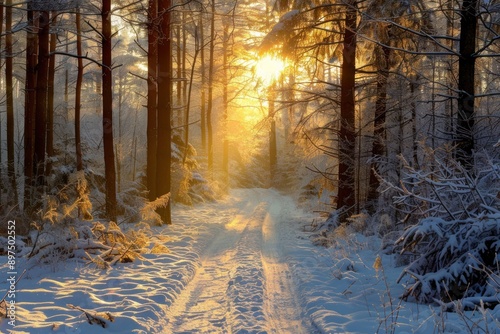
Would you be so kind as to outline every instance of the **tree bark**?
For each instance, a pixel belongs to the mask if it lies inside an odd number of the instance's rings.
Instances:
[[[101,16],[102,22],[102,86],[103,130],[104,161],[105,165],[106,201],[106,214],[109,220],[116,221],[117,211],[116,186],[115,156],[113,138],[113,92],[112,69],[112,45],[111,0],[103,0]]]
[[[270,179],[269,186],[271,187],[275,186],[275,180],[277,165],[277,146],[276,133],[275,110],[275,84],[268,87],[268,118],[270,123],[269,134],[269,163]]]
[[[26,64],[25,87],[25,108],[24,131],[24,173],[25,177],[24,198],[24,210],[27,211],[32,206],[33,198],[34,181],[33,176],[35,167],[34,162],[34,135],[35,117],[36,95],[36,68],[37,60],[36,56],[37,40],[37,36],[35,32],[35,24],[33,6],[32,1],[28,1],[27,6],[27,23],[28,23],[26,39]]]
[[[200,61],[201,65],[200,69],[201,73],[200,72],[201,80],[201,97],[200,120],[201,142],[202,148],[204,151],[207,149],[206,134],[206,81],[205,72],[206,74],[205,65],[205,55],[204,48],[205,50],[204,41],[204,34],[203,13],[200,13],[199,26],[200,24]]]
[[[4,14],[4,1],[0,0],[0,50],[2,50],[2,38],[3,34]],[[0,208],[3,207],[3,197],[1,191],[0,194]],[[0,143],[2,143],[2,134],[1,127],[2,129],[1,119],[0,120]],[[0,166],[0,183],[1,185],[3,177],[2,169]],[[2,156],[1,152],[0,154],[0,165],[1,167],[3,165]],[[3,64],[1,61],[0,64],[0,70],[3,66]],[[0,90],[2,89],[1,84],[0,82]],[[0,81],[1,83],[1,78]]]
[[[214,176],[213,145],[213,134],[212,121],[213,99],[214,71],[214,59],[215,37],[215,0],[211,0],[211,23],[210,34],[209,57],[208,82],[208,95],[206,119],[207,132],[208,166],[208,170],[209,176],[212,180]]]
[[[182,163],[185,164],[187,156],[189,149],[189,136],[190,128],[189,126],[190,110],[192,87],[194,79],[194,74],[197,58],[200,50],[199,47],[198,32],[198,28],[196,28],[195,33],[195,53],[193,57],[193,62],[192,62],[190,75],[188,93],[186,101],[186,109],[184,117],[185,127],[184,137],[185,149],[184,148]]]
[[[75,139],[76,169],[79,171],[83,170],[82,150],[81,145],[81,92],[83,77],[83,60],[79,57],[82,56],[81,22],[81,16],[80,11],[81,10],[77,9],[75,18],[76,22],[76,35],[77,57],[78,55],[77,64],[77,77],[75,91],[75,119],[74,123]]]
[[[46,147],[47,117],[47,103],[48,81],[49,53],[49,45],[50,17],[48,11],[40,11],[39,16],[38,43],[38,60],[37,69],[36,92],[35,123],[35,157],[34,161],[37,192],[43,191],[45,184],[45,167]]]
[[[474,98],[475,92],[474,88],[475,80],[475,59],[477,20],[477,14],[478,0],[463,0],[461,10],[460,53],[459,61],[458,96],[458,118],[457,123],[458,159],[464,166],[470,166],[474,147],[473,129],[474,127]]]
[[[355,75],[356,35],[357,5],[357,1],[349,1],[346,7],[343,49],[343,56],[341,80],[341,121],[339,137],[339,158],[338,181],[338,194],[337,209],[342,209],[344,213],[342,218],[346,218],[353,213],[356,204],[355,197],[355,185],[353,172],[355,155]]]
[[[182,13],[182,67],[181,76],[183,80],[182,91],[182,103],[183,109],[181,110],[186,110],[187,98],[187,91],[188,87],[187,78],[187,69],[186,65],[187,57],[187,31],[185,21],[186,23],[186,12],[185,9]],[[187,124],[184,124],[184,128],[188,126]]]
[[[171,150],[172,128],[171,124],[172,118],[172,68],[171,35],[171,0],[158,0],[158,10],[162,19],[160,24],[158,46],[158,128],[157,161],[157,197],[170,193],[171,189]],[[171,224],[171,204],[169,200],[167,207],[159,208],[158,212],[165,224]]]
[[[183,86],[182,78],[183,80],[182,73],[182,46],[181,33],[182,17],[180,12],[176,12],[177,23],[176,28],[176,67],[176,80],[177,78],[176,87],[176,101],[177,117],[176,121],[177,125],[182,132],[183,130],[182,125],[183,121],[182,108],[183,110],[182,93],[182,84]]]
[[[229,27],[226,21],[224,23],[223,48],[223,117],[222,121],[223,131],[223,157],[222,162],[223,178],[222,182],[224,189],[227,193],[229,189],[229,151],[228,128],[228,111],[229,107],[228,102],[228,87],[229,83],[228,72],[228,67],[229,37],[229,32],[228,34]]]
[[[157,0],[149,0],[148,44],[148,78],[147,83],[148,87],[147,106],[147,187],[149,191],[148,197],[151,202],[157,198],[156,185],[156,176],[157,162],[156,158],[157,150],[157,78],[158,52],[157,48],[158,42],[158,27],[157,23],[158,15],[158,7]]]
[[[380,183],[376,174],[378,165],[376,160],[386,155],[385,149],[386,135],[385,127],[387,107],[387,86],[389,74],[389,64],[391,52],[390,48],[386,46],[381,46],[377,55],[380,55],[382,59],[378,59],[377,80],[377,92],[375,105],[374,128],[374,138],[372,146],[372,159],[375,159],[371,164],[368,199],[373,203],[378,197],[378,190]]]
[[[5,49],[6,59],[5,66],[6,88],[6,101],[7,149],[7,172],[11,188],[12,200],[11,205],[15,205],[18,203],[17,192],[17,185],[15,169],[15,154],[14,150],[15,146],[14,139],[14,112],[13,89],[13,42],[11,30],[12,30],[12,0],[6,0],[6,33]]]
[[[52,173],[52,160],[54,156],[54,90],[55,68],[55,54],[52,54],[56,51],[57,39],[57,34],[53,32],[50,36],[49,53],[48,83],[47,104],[47,143],[46,148],[48,161],[46,166],[45,175],[48,176]],[[57,11],[52,11],[51,25],[55,25],[57,18]]]

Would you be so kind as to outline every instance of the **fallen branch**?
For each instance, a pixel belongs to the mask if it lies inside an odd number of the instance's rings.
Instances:
[[[106,312],[102,314],[95,313],[91,314],[90,311],[88,311],[78,306],[75,306],[71,304],[67,304],[67,307],[71,309],[77,310],[83,312],[87,318],[87,320],[90,325],[97,324],[106,329],[107,323],[106,321],[114,322],[114,317],[108,312]]]

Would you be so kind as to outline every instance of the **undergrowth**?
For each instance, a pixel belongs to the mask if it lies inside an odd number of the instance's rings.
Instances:
[[[23,252],[30,262],[38,264],[46,264],[55,263],[67,259],[77,259],[89,264],[93,264],[100,268],[107,268],[118,263],[129,262],[142,258],[141,254],[151,252],[155,253],[168,252],[167,248],[162,245],[162,240],[155,236],[150,226],[160,225],[161,219],[155,210],[166,205],[169,200],[169,194],[165,195],[152,202],[143,200],[143,207],[139,210],[141,221],[133,226],[127,225],[120,225],[115,222],[94,220],[92,216],[92,206],[84,173],[80,172],[73,174],[66,188],[56,196],[49,196],[43,201],[45,206],[39,213],[39,219],[31,224],[33,229],[28,238]]]

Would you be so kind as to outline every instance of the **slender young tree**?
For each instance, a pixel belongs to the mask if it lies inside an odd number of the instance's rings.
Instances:
[[[104,153],[106,192],[106,215],[111,220],[116,221],[117,211],[116,184],[115,157],[113,138],[113,97],[112,58],[112,45],[111,0],[103,0],[101,13],[102,31],[102,83],[103,137]]]
[[[197,59],[200,49],[200,45],[198,29],[200,27],[195,27],[195,53],[193,57],[190,74],[189,85],[187,94],[186,105],[186,110],[184,116],[185,129],[184,134],[184,143],[189,143],[189,139],[190,129],[189,125],[190,113],[191,100],[193,83],[194,79],[194,75]],[[185,164],[189,149],[189,145],[185,144],[185,149],[183,155],[182,163]]]
[[[369,192],[368,197],[370,201],[374,202],[378,196],[378,189],[380,184],[376,172],[378,164],[375,160],[386,155],[385,148],[386,135],[385,131],[387,106],[387,91],[389,72],[389,65],[391,53],[392,50],[384,44],[381,46],[376,46],[377,79],[375,109],[374,124],[374,137],[372,147],[372,156],[374,160],[371,165],[369,184]]]

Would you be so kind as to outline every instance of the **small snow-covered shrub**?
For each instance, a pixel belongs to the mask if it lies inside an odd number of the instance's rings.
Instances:
[[[117,263],[131,262],[138,258],[142,258],[141,254],[149,252],[150,243],[153,238],[148,224],[144,224],[125,229],[112,222],[106,223],[77,220],[66,220],[54,223],[47,222],[40,226],[36,232],[32,234],[32,246],[28,256],[31,262],[38,263],[53,264],[69,258],[93,263],[100,268],[106,268]],[[154,251],[158,253],[159,249]],[[158,245],[154,244],[153,248]]]
[[[499,281],[500,221],[500,165],[484,155],[477,155],[474,167],[470,170],[463,168],[445,149],[428,152],[429,167],[425,170],[417,170],[409,166],[400,186],[394,187],[400,193],[394,200],[406,215],[405,222],[416,222],[403,233],[396,243],[396,249],[401,249],[401,254],[410,255],[413,261],[404,269],[399,281],[406,276],[411,278],[403,297],[413,296],[418,302],[428,303],[435,302],[445,303],[446,307],[453,308],[458,304],[451,302],[459,299],[461,307],[471,308],[482,300],[488,307],[499,303],[498,293],[500,289]]]
[[[471,307],[478,304],[481,298],[486,305],[491,306],[499,304],[500,278],[500,214],[492,214],[477,218],[448,221],[435,217],[423,219],[419,224],[408,229],[398,241],[403,246],[403,250],[418,254],[416,260],[406,267],[398,281],[407,275],[412,279],[406,290],[404,297],[413,296],[418,302],[429,303],[436,301],[441,301],[448,303],[454,300],[462,299],[461,304],[465,307]]]
[[[157,213],[157,209],[162,208],[167,206],[170,199],[170,193],[158,197],[155,201],[146,201],[142,207],[140,211],[142,221],[151,225],[155,225],[159,226],[163,224],[162,217]]]
[[[160,219],[154,210],[167,204],[170,196],[165,195],[152,202],[145,202],[140,212],[143,223],[138,224],[125,228],[113,222],[106,222],[94,221],[91,214],[92,206],[89,196],[85,175],[82,171],[68,176],[69,183],[56,195],[47,195],[43,201],[44,207],[39,214],[39,218],[33,225],[34,229],[31,234],[27,254],[30,261],[36,263],[53,264],[69,258],[91,262],[102,268],[120,262],[130,262],[137,258],[141,258],[141,254],[149,251],[151,240],[154,239],[150,230],[150,224],[154,224]],[[154,252],[164,251],[164,249],[158,249]]]

